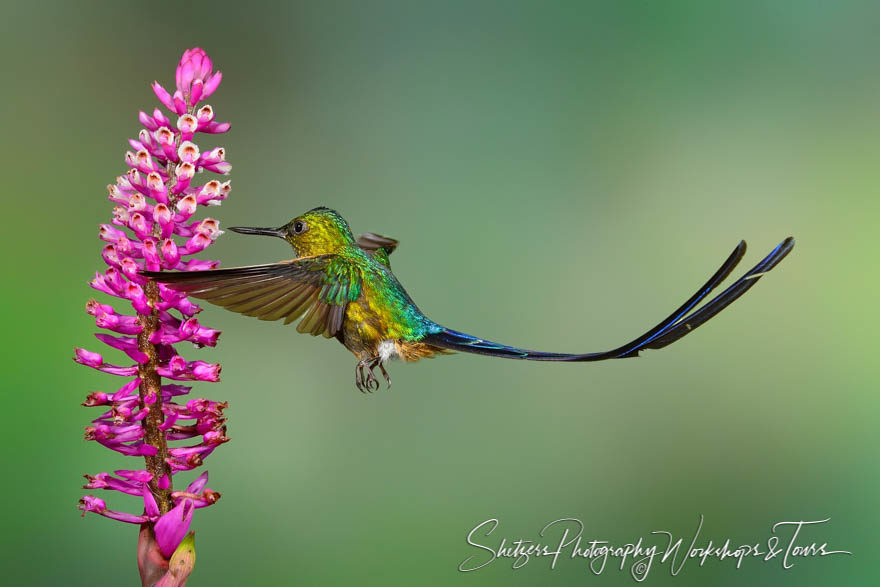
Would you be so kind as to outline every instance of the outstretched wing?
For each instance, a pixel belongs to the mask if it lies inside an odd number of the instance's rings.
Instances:
[[[394,251],[399,243],[393,239],[372,233],[365,233],[356,239],[356,245],[369,254],[375,259],[390,269],[389,255]]]
[[[143,275],[193,297],[205,300],[233,311],[264,320],[284,319],[286,325],[301,317],[296,331],[331,338],[340,330],[348,303],[357,299],[360,294],[361,284],[361,272],[336,254],[295,259],[272,264],[193,272],[159,272],[143,271]]]

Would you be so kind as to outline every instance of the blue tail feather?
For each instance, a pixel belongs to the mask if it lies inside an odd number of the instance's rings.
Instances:
[[[437,332],[426,335],[422,341],[435,346],[451,350],[498,357],[527,360],[549,361],[589,362],[617,358],[637,357],[641,350],[662,348],[680,339],[707,321],[744,294],[767,272],[774,268],[794,247],[794,238],[788,237],[760,262],[720,294],[695,311],[691,311],[730,274],[745,254],[746,246],[744,241],[740,242],[725,262],[704,286],[667,318],[638,338],[610,351],[582,354],[554,353],[528,350],[497,343],[443,327]]]

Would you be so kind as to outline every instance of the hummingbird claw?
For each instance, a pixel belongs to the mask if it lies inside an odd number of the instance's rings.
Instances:
[[[391,379],[384,366],[383,362],[379,361],[378,365],[385,380],[387,385],[387,389],[389,389],[390,391],[391,385]]]
[[[371,393],[379,389],[379,383],[375,376],[373,370],[375,366],[375,361],[370,361],[366,366],[365,375],[366,373],[366,380],[365,384],[367,388]]]
[[[361,393],[365,393],[368,391],[365,386],[365,379],[363,371],[365,366],[365,361],[361,361],[356,364],[355,379],[355,383],[357,388]]]
[[[374,357],[359,361],[356,365],[355,383],[358,390],[364,393],[378,391],[380,384],[374,373],[375,366],[379,366],[386,381],[390,389],[390,378],[382,365],[380,357]]]
[[[380,362],[378,357],[359,361],[356,366],[355,385],[363,393],[371,393],[378,390],[380,385],[373,371],[374,367]]]

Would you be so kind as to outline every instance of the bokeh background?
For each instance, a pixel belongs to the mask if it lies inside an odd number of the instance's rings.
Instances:
[[[92,411],[78,406],[89,390],[108,389],[116,380],[71,362],[73,345],[97,348],[83,303],[96,294],[85,284],[101,265],[97,225],[110,219],[104,186],[122,171],[126,139],[137,132],[137,110],[155,106],[148,82],[170,83],[182,49],[202,45],[226,77],[210,103],[233,130],[221,138],[233,166],[231,198],[214,212],[223,224],[277,225],[318,204],[339,209],[357,232],[374,231],[402,241],[392,260],[396,272],[426,314],[456,329],[530,348],[581,352],[608,349],[639,334],[678,305],[712,273],[741,237],[749,241],[748,267],[790,233],[798,238],[795,252],[741,301],[677,345],[635,360],[585,365],[530,364],[463,355],[391,367],[394,389],[364,396],[353,388],[353,359],[339,344],[208,307],[200,319],[224,331],[219,347],[187,354],[223,364],[223,382],[197,386],[196,394],[230,401],[229,443],[208,460],[212,487],[224,494],[219,504],[196,515],[198,563],[190,585],[633,585],[627,573],[611,568],[595,578],[582,561],[535,561],[515,572],[507,559],[468,575],[455,570],[475,550],[464,543],[468,530],[491,516],[502,520],[494,537],[535,537],[543,524],[567,515],[584,520],[588,537],[627,543],[660,528],[688,538],[705,514],[704,538],[765,543],[775,521],[832,519],[803,537],[855,555],[803,560],[787,571],[772,563],[690,562],[676,578],[657,566],[647,580],[656,585],[865,585],[877,583],[878,471],[876,331],[880,68],[877,2],[692,2],[564,2],[4,3],[0,25],[4,279],[3,296],[3,574],[6,585],[136,585],[135,528],[76,512],[82,474],[136,466],[81,437]],[[209,251],[227,266],[287,258],[282,242],[227,234]]]

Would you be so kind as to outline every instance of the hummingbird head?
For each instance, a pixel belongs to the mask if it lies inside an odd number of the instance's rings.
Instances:
[[[317,207],[293,219],[286,224],[277,228],[229,227],[229,230],[244,234],[254,234],[279,237],[287,241],[293,248],[297,256],[301,257],[335,253],[341,248],[355,243],[354,238],[346,221],[335,211],[325,207]]]

